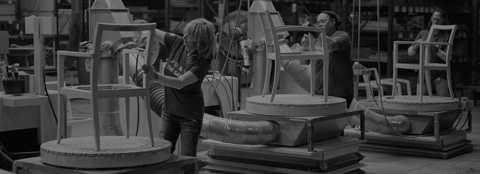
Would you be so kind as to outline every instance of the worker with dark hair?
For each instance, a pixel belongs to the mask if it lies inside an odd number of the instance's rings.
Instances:
[[[446,25],[446,14],[442,9],[436,8],[433,12],[428,24],[428,28],[419,32],[414,40],[421,42],[426,41],[429,33],[429,31],[432,25]],[[447,80],[447,75],[445,71],[431,71],[431,80],[435,86],[436,94],[439,96],[444,96],[449,97],[448,84]],[[446,46],[442,46],[430,45],[430,61],[433,63],[440,63],[450,59],[446,58],[446,51],[445,53]],[[430,42],[448,42],[450,36],[448,31],[436,30],[433,34]],[[411,57],[416,54],[419,48],[419,44],[412,44],[408,49],[408,53]],[[421,89],[422,93],[427,89]]]
[[[328,43],[328,47],[330,51],[329,80],[329,96],[334,96],[346,99],[348,108],[353,98],[354,85],[353,82],[353,72],[351,58],[351,40],[349,34],[344,31],[338,31],[338,27],[341,23],[339,16],[335,13],[331,11],[322,11],[318,16],[316,26],[324,28],[326,33],[326,38]],[[323,93],[323,61],[316,61],[315,70],[316,81],[315,94],[320,95],[327,95]],[[282,64],[284,68],[288,70],[289,68],[296,69],[301,68],[300,61],[283,61]],[[304,50],[308,50],[309,46],[307,40],[307,35],[302,40],[302,46]],[[323,47],[321,44],[319,48],[315,48],[319,51],[323,51]],[[320,42],[316,42],[317,46]],[[308,88],[307,85],[302,85],[304,86]],[[308,72],[304,75],[310,74]],[[305,26],[309,24],[304,24]]]

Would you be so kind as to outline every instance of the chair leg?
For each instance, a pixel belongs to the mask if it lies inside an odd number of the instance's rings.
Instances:
[[[272,103],[275,97],[279,81],[281,71],[280,73],[280,66],[281,66],[279,61],[274,61],[275,70],[274,71],[274,80],[272,86],[271,84],[272,88],[270,103],[271,101]]]
[[[66,119],[64,114],[65,112],[65,96],[61,94],[58,94],[57,97],[58,105],[57,103],[58,115],[57,134],[57,144],[60,144],[62,137],[65,137],[65,132],[64,134],[65,126],[65,119]]]
[[[270,78],[271,72],[271,65],[272,67],[271,62],[273,60],[267,59],[266,62],[265,76],[263,89],[262,93],[262,97],[264,97],[266,94],[268,90]]]
[[[373,99],[373,89],[371,88],[374,88],[370,85],[367,84],[371,82],[369,81],[364,83],[366,83],[365,89],[366,93],[366,99],[368,100]]]
[[[316,84],[314,83],[316,83],[315,78],[316,78],[315,73],[315,67],[316,61],[314,59],[310,59],[310,66],[311,70],[310,77],[310,92],[311,96],[314,96],[315,94],[315,88]],[[323,83],[322,81],[324,88],[328,88],[328,83]],[[324,98],[326,99],[328,95],[329,94],[324,94]]]
[[[416,95],[418,96],[423,95],[423,89],[421,89],[420,84],[420,83],[415,84],[417,85],[416,90]]]
[[[150,142],[151,140],[151,146],[154,147],[154,141],[153,134],[152,123],[151,114],[150,101],[150,97],[149,90],[144,97],[144,101],[146,109],[147,120],[149,132]],[[148,87],[149,86],[145,87],[148,88]]]
[[[397,83],[396,86],[398,90],[397,94],[394,95],[401,95],[399,96],[403,95],[402,92],[401,84],[399,83]],[[392,87],[393,87],[393,86],[392,85]]]
[[[429,96],[432,96],[433,93],[432,92],[431,78],[430,74],[430,70],[425,70],[425,79],[428,92]]]
[[[380,83],[378,87],[377,85],[378,93],[379,97],[380,97],[384,96],[385,92],[383,89],[383,87]]]
[[[412,95],[410,82],[408,80],[406,83],[407,91],[407,95],[410,96]]]
[[[450,95],[450,96],[453,100],[454,95],[453,92],[452,83],[451,76],[451,72],[449,68],[447,71],[447,83]]]
[[[393,84],[396,84],[397,82],[398,70],[394,65],[393,70]],[[396,88],[393,88],[392,91],[392,97],[394,97],[396,92]],[[394,55],[396,55],[395,52]]]
[[[130,102],[129,97],[125,97],[124,100],[125,105],[124,110],[126,121],[125,119],[126,127],[126,138],[129,138],[130,133],[129,129],[130,130]],[[138,119],[137,121],[139,121]]]
[[[91,112],[93,116],[94,126],[94,134],[96,150],[99,151],[100,151],[100,127],[99,118],[98,99],[94,97],[92,97],[90,102],[91,104]]]

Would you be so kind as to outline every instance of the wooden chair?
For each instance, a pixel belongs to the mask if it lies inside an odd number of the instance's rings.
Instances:
[[[397,81],[396,85],[393,85],[393,80],[387,79],[381,79],[379,74],[376,68],[368,68],[369,74],[366,74],[362,75],[364,82],[358,84],[360,90],[360,88],[367,90],[366,91],[367,100],[368,99],[372,99],[373,95],[372,91],[375,90],[384,95],[385,93],[383,86],[390,86],[398,88],[395,94],[396,95],[403,95],[402,90],[402,84],[400,83],[404,83],[407,89],[407,95],[411,95],[411,89],[410,81],[403,79],[397,79]],[[371,81],[370,74],[374,74],[374,79],[372,80]]]
[[[447,72],[447,79],[450,96],[453,98],[452,82],[451,77],[450,63],[452,51],[453,43],[457,26],[455,25],[432,25],[427,36],[427,40],[423,42],[411,41],[394,41],[393,66],[393,82],[397,83],[398,69],[410,69],[419,71],[419,84],[420,94],[417,89],[417,94],[419,97],[420,103],[423,99],[423,95],[421,91],[423,88],[424,79],[426,79],[429,96],[432,96],[432,92],[430,78],[430,70],[443,70]],[[398,63],[398,46],[404,44],[420,44],[419,55],[419,64],[403,63]],[[434,63],[430,62],[430,54],[429,45],[446,45],[446,59],[445,63]],[[433,33],[438,30],[443,30],[450,31],[449,39],[448,42],[431,42]]]
[[[323,60],[323,64],[324,78],[323,78],[325,102],[328,102],[328,85],[329,59],[329,51],[325,32],[324,28],[296,26],[275,26],[270,13],[267,9],[264,14],[258,13],[260,19],[262,23],[262,26],[265,37],[266,49],[266,58],[267,56],[265,79],[262,94],[262,98],[267,94],[271,75],[270,70],[272,67],[272,62],[273,60],[274,72],[274,78],[271,90],[271,97],[270,102],[273,102],[276,93],[277,87],[280,77],[280,73],[281,61],[286,60],[299,60],[301,61],[310,60],[311,73],[310,82],[310,92],[311,96],[315,96],[315,64],[316,60]],[[315,46],[312,34],[309,34],[309,51],[299,52],[286,52],[282,53],[280,50],[279,39],[278,34],[287,32],[290,31],[304,31],[314,33],[320,33],[318,38],[324,47],[322,52],[315,51]]]
[[[147,54],[152,48],[152,44],[155,32],[156,24],[116,24],[98,23],[94,34],[93,51],[87,53],[83,52],[61,51],[57,52],[58,60],[57,74],[58,82],[58,103],[59,123],[57,129],[57,143],[61,143],[61,138],[66,136],[64,130],[66,125],[65,116],[65,110],[66,96],[73,98],[81,98],[90,100],[91,112],[93,115],[94,131],[96,150],[100,151],[99,114],[99,100],[103,98],[120,98],[125,97],[126,101],[130,97],[143,96],[145,102],[145,106],[147,110],[147,119],[149,128],[150,140],[153,147],[154,145],[150,109],[150,95],[148,87],[149,80],[143,80],[143,87],[139,87],[128,83],[128,80],[124,80],[123,84],[99,84],[99,71],[102,54],[101,46],[103,41],[102,37],[105,31],[110,32],[132,33],[132,36],[137,35],[142,31],[148,31],[149,35],[147,39],[146,47],[144,51],[135,52],[131,50],[125,52],[132,54],[133,53],[142,55],[146,58],[146,62],[149,62],[151,58],[151,54]],[[64,56],[83,57],[91,60],[90,81],[90,85],[68,86],[68,87],[64,85]],[[123,72],[128,72],[128,59],[124,57],[124,63]],[[128,73],[123,73],[123,79],[129,79]],[[127,126],[129,122],[128,111],[126,119]],[[128,102],[125,102],[127,108],[129,107]],[[129,134],[127,129],[127,139]],[[147,79],[144,74],[144,79]]]

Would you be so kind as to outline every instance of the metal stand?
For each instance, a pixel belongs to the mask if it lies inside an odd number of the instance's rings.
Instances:
[[[345,134],[352,138],[365,136],[368,141],[366,143],[359,145],[361,150],[399,154],[403,155],[407,155],[427,157],[447,159],[456,156],[467,153],[473,150],[473,147],[466,138],[466,134],[472,131],[472,116],[471,111],[467,111],[466,124],[469,127],[463,130],[453,129],[449,129],[445,123],[445,117],[451,114],[461,113],[462,109],[438,112],[424,112],[385,110],[385,115],[406,115],[413,120],[411,123],[422,124],[423,128],[411,128],[413,129],[417,129],[418,132],[426,132],[419,135],[386,135],[373,132],[368,132],[364,135],[361,135],[361,132],[351,129],[346,129]],[[376,112],[380,112],[380,110],[376,110]]]

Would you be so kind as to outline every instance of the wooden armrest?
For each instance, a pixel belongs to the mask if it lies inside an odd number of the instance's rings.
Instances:
[[[281,54],[285,55],[292,54],[302,54],[302,52],[281,52]]]
[[[123,49],[122,51],[123,53],[134,54],[142,54],[142,56],[145,52],[145,50],[143,49]]]
[[[443,42],[422,42],[421,45],[425,45],[423,46],[428,45],[453,45],[453,43]]]
[[[394,41],[394,45],[399,45],[403,44],[401,45],[406,44],[410,45],[413,44],[419,44],[424,42],[412,41]]]
[[[82,57],[92,57],[93,53],[78,52],[70,51],[57,51],[57,55],[62,56],[67,56]]]
[[[319,28],[315,27],[301,26],[289,25],[285,25],[287,26],[280,26],[275,28],[275,29],[277,32],[294,31],[299,31],[314,32],[321,33],[323,30]]]

